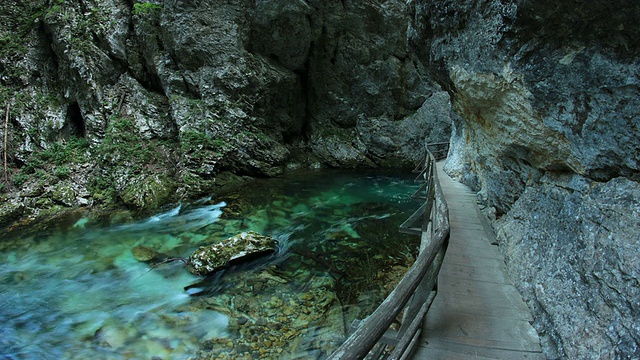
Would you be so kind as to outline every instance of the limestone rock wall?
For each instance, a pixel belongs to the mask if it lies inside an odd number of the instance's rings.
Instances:
[[[479,200],[489,215],[498,219],[493,223],[510,272],[536,316],[536,327],[545,339],[545,349],[549,358],[637,358],[640,354],[640,305],[638,293],[640,206],[638,201],[640,174],[640,56],[639,39],[640,4],[632,1],[495,1],[467,0],[453,1],[410,1],[411,17],[410,42],[420,58],[429,61],[429,73],[449,92],[455,111],[451,154],[445,169],[477,190]]]
[[[428,76],[419,60],[407,51],[406,3],[395,1],[367,2],[285,1],[224,1],[166,0],[162,1],[94,0],[62,1],[29,0],[9,3],[0,26],[3,44],[0,95],[3,107],[10,103],[8,130],[9,172],[2,192],[11,191],[12,203],[27,204],[0,210],[14,215],[14,210],[118,203],[137,209],[153,208],[176,198],[207,193],[241,176],[274,176],[289,168],[308,166],[371,167],[410,166],[419,158],[426,135],[438,142],[447,139],[450,127],[449,98]],[[60,185],[72,194],[63,203],[52,197]]]

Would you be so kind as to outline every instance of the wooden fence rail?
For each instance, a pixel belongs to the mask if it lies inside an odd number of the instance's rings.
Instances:
[[[333,360],[370,359],[380,358],[383,354],[390,359],[406,359],[410,356],[414,346],[419,338],[423,321],[437,293],[437,278],[447,247],[450,230],[447,205],[438,180],[434,157],[427,145],[425,149],[425,156],[415,169],[419,174],[415,181],[423,183],[413,197],[423,201],[422,206],[401,225],[400,231],[421,236],[420,252],[415,262],[391,293],[368,318],[356,323],[358,327],[329,358]],[[390,329],[390,326],[403,310],[402,324],[399,330]]]

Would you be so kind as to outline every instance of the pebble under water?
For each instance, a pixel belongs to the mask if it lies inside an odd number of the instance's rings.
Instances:
[[[335,350],[345,338],[350,323],[371,313],[413,263],[420,238],[398,233],[398,227],[419,205],[409,197],[416,188],[411,175],[340,171],[309,171],[278,178],[255,181],[237,191],[219,197],[184,204],[147,218],[137,219],[130,214],[117,214],[106,221],[78,218],[56,228],[29,234],[22,232],[0,241],[0,359],[322,359]],[[139,245],[151,248],[173,258],[186,258],[199,246],[210,244],[249,230],[276,238],[281,244],[277,254],[233,267],[206,278],[197,277],[187,272],[181,260],[151,266],[134,259],[131,249]]]

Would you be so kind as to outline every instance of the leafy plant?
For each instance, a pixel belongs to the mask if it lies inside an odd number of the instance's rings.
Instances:
[[[132,12],[133,15],[143,15],[153,13],[161,10],[162,6],[154,3],[148,2],[140,2],[134,4]]]
[[[85,139],[81,138],[72,137],[65,143],[55,143],[49,148],[33,153],[19,173],[13,176],[14,184],[19,187],[32,175],[35,179],[45,178],[49,175],[45,169],[50,169],[55,165],[54,175],[60,178],[68,178],[70,170],[69,164],[84,162],[88,143]]]
[[[64,165],[60,166],[57,166],[54,171],[54,175],[59,178],[62,179],[66,179],[69,177],[70,169],[68,165]]]
[[[195,130],[186,130],[180,134],[181,149],[184,153],[188,153],[200,150],[223,150],[226,145],[225,141],[221,139],[215,139],[203,132]]]

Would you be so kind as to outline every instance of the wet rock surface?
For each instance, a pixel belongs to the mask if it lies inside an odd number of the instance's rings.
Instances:
[[[555,2],[505,1],[410,1],[412,17],[410,43],[422,59],[429,58],[435,79],[451,96],[454,109],[450,156],[445,167],[448,172],[478,191],[478,200],[489,215],[499,219],[494,225],[511,274],[536,316],[536,327],[543,336],[545,350],[549,358],[636,358],[640,353],[637,302],[637,238],[638,222],[632,218],[640,211],[637,203],[640,135],[636,123],[640,114],[638,65],[640,52],[637,44],[638,28],[632,25],[640,20],[640,6],[632,1]]]
[[[640,196],[637,183],[621,177],[603,183],[577,176],[556,175],[548,174],[543,177],[538,184],[528,187],[509,213],[496,222],[497,235],[512,276],[522,281],[520,285],[537,315],[535,324],[542,333],[550,336],[568,358],[580,358],[597,348],[599,358],[624,358],[637,353],[640,329],[637,320],[640,310],[638,281],[640,252],[638,241],[640,237],[640,211],[637,206]],[[534,268],[520,264],[535,264]]]
[[[193,275],[209,275],[227,266],[232,263],[239,263],[248,261],[264,255],[272,254],[277,251],[278,243],[276,239],[266,236],[261,235],[252,231],[244,232],[214,244],[197,248],[189,257],[186,267]]]
[[[639,69],[640,5],[630,0],[577,2],[465,0],[461,1],[269,2],[184,1],[142,2],[81,0],[74,2],[25,1],[7,3],[0,15],[0,100],[7,128],[0,131],[7,136],[8,170],[1,187],[0,223],[23,223],[27,219],[49,220],[75,208],[121,206],[145,212],[176,200],[208,194],[257,176],[276,176],[288,168],[406,166],[419,158],[423,140],[445,142],[452,125],[452,152],[445,169],[478,191],[480,204],[494,217],[509,267],[529,304],[539,313],[538,330],[547,335],[545,348],[549,357],[588,357],[595,352],[621,358],[638,358],[637,310],[632,285],[638,278],[634,260],[615,251],[616,245],[630,255],[637,252],[636,224],[629,219],[627,231],[609,224],[637,212],[638,204],[625,199],[634,198],[640,182]],[[582,244],[610,249],[600,258],[608,272],[597,271]],[[593,296],[591,303],[564,291],[571,288]],[[627,208],[614,210],[601,207],[610,197]],[[566,251],[546,251],[544,246],[576,249],[577,256]],[[584,225],[586,213],[593,214],[593,227]],[[559,231],[566,237],[550,243]],[[529,285],[534,278],[544,287]],[[589,190],[573,183],[591,184]]]
[[[11,180],[2,191],[19,189],[50,178],[46,174],[55,169],[36,161],[38,154],[53,149],[64,150],[70,142],[80,139],[88,144],[82,157],[60,159],[60,181],[69,182],[63,171],[78,175],[76,199],[58,197],[52,201],[74,206],[117,205],[147,211],[179,199],[203,195],[220,188],[225,172],[241,176],[276,176],[289,167],[327,166],[342,167],[410,167],[420,156],[414,151],[427,133],[444,142],[451,123],[438,120],[447,118],[450,110],[432,102],[439,88],[431,83],[420,60],[406,50],[407,28],[406,5],[395,2],[294,2],[282,1],[229,3],[224,1],[140,2],[86,0],[52,4],[39,0],[29,0],[24,6],[8,6],[0,32],[9,36],[19,26],[27,42],[10,41],[1,57],[4,73],[0,99],[11,107],[9,126]],[[47,205],[26,204],[26,216]]]

